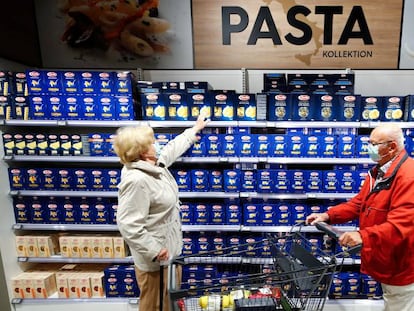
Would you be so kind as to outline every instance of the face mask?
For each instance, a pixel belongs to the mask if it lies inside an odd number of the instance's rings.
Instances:
[[[382,157],[379,154],[379,145],[375,145],[375,146],[371,144],[368,144],[368,146],[367,150],[370,157],[374,162],[376,162],[380,161]]]

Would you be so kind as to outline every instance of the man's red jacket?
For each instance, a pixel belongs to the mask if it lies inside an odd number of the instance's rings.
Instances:
[[[404,150],[394,160],[382,180],[374,187],[375,178],[378,171],[377,166],[370,170],[359,193],[349,201],[330,208],[328,212],[331,224],[338,224],[359,218],[359,230],[363,243],[361,254],[361,272],[368,274],[381,283],[400,286],[414,283],[414,161]]]

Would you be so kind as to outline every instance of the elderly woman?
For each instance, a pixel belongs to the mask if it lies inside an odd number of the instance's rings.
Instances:
[[[204,115],[200,115],[192,128],[187,129],[168,143],[161,150],[155,140],[153,128],[146,126],[132,126],[119,129],[114,140],[114,149],[123,165],[121,176],[121,181],[118,186],[118,201],[117,222],[119,230],[130,249],[134,261],[137,279],[140,290],[140,298],[139,309],[151,311],[159,310],[160,295],[164,297],[163,304],[164,310],[169,310],[169,302],[166,290],[166,279],[163,283],[164,287],[163,292],[160,293],[160,262],[179,255],[182,250],[182,237],[178,190],[177,183],[168,169],[196,140],[196,134],[205,127],[208,121]]]

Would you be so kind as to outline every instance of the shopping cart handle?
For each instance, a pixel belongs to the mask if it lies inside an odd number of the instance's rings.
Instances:
[[[325,222],[317,222],[315,225],[317,229],[324,232],[329,236],[334,239],[338,240],[340,236],[344,233]]]

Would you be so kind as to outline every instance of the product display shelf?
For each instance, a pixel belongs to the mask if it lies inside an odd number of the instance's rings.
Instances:
[[[59,299],[51,297],[50,299],[15,299],[11,302],[16,310],[27,311],[41,310],[45,311],[58,309],[64,311],[71,309],[75,306],[80,310],[89,310],[95,306],[104,311],[103,305],[115,307],[119,310],[136,310],[138,299],[121,298],[117,299]],[[195,121],[124,121],[32,120],[28,121],[14,120],[9,120],[0,122],[5,128],[34,127],[50,127],[58,130],[83,127],[88,128],[116,128],[131,125],[148,125],[154,128],[185,128],[191,126]],[[210,157],[199,158],[183,157],[176,162],[187,163],[264,163],[287,164],[360,164],[370,163],[370,159],[324,158],[290,158]],[[218,192],[180,192],[180,198],[233,198],[246,199],[250,198],[275,199],[346,199],[353,197],[354,193],[267,193],[245,192],[236,193]],[[368,122],[301,122],[237,121],[210,121],[209,127],[299,128],[374,128],[375,124]],[[119,159],[115,157],[57,156],[3,156],[3,167],[9,162],[55,162],[88,163],[106,163],[110,165],[119,164]],[[13,224],[12,230],[49,231],[117,231],[116,225],[94,225],[26,224]],[[61,196],[84,197],[103,197],[116,198],[116,191],[44,191],[22,190],[20,191],[11,191],[5,196],[9,198],[15,196]],[[193,226],[183,225],[183,231],[250,232],[285,232],[296,229],[289,226],[277,226],[269,228],[261,226],[254,227],[242,226]],[[43,263],[47,262],[76,263],[132,263],[132,258],[118,259],[109,258],[103,259],[63,258],[59,255],[52,258],[39,258],[17,257],[17,263]],[[244,263],[259,264],[266,264],[269,259],[251,258],[242,258]],[[312,226],[301,228],[305,232],[314,232],[318,231]],[[359,264],[357,260],[352,261],[344,260],[343,265]],[[405,128],[414,127],[414,124],[404,123]],[[351,304],[358,304],[358,300],[353,300]],[[340,306],[347,303],[341,301]],[[326,311],[330,306],[328,302]],[[336,300],[332,304],[337,305]],[[9,278],[14,275],[10,273]],[[362,303],[366,303],[365,299]]]

